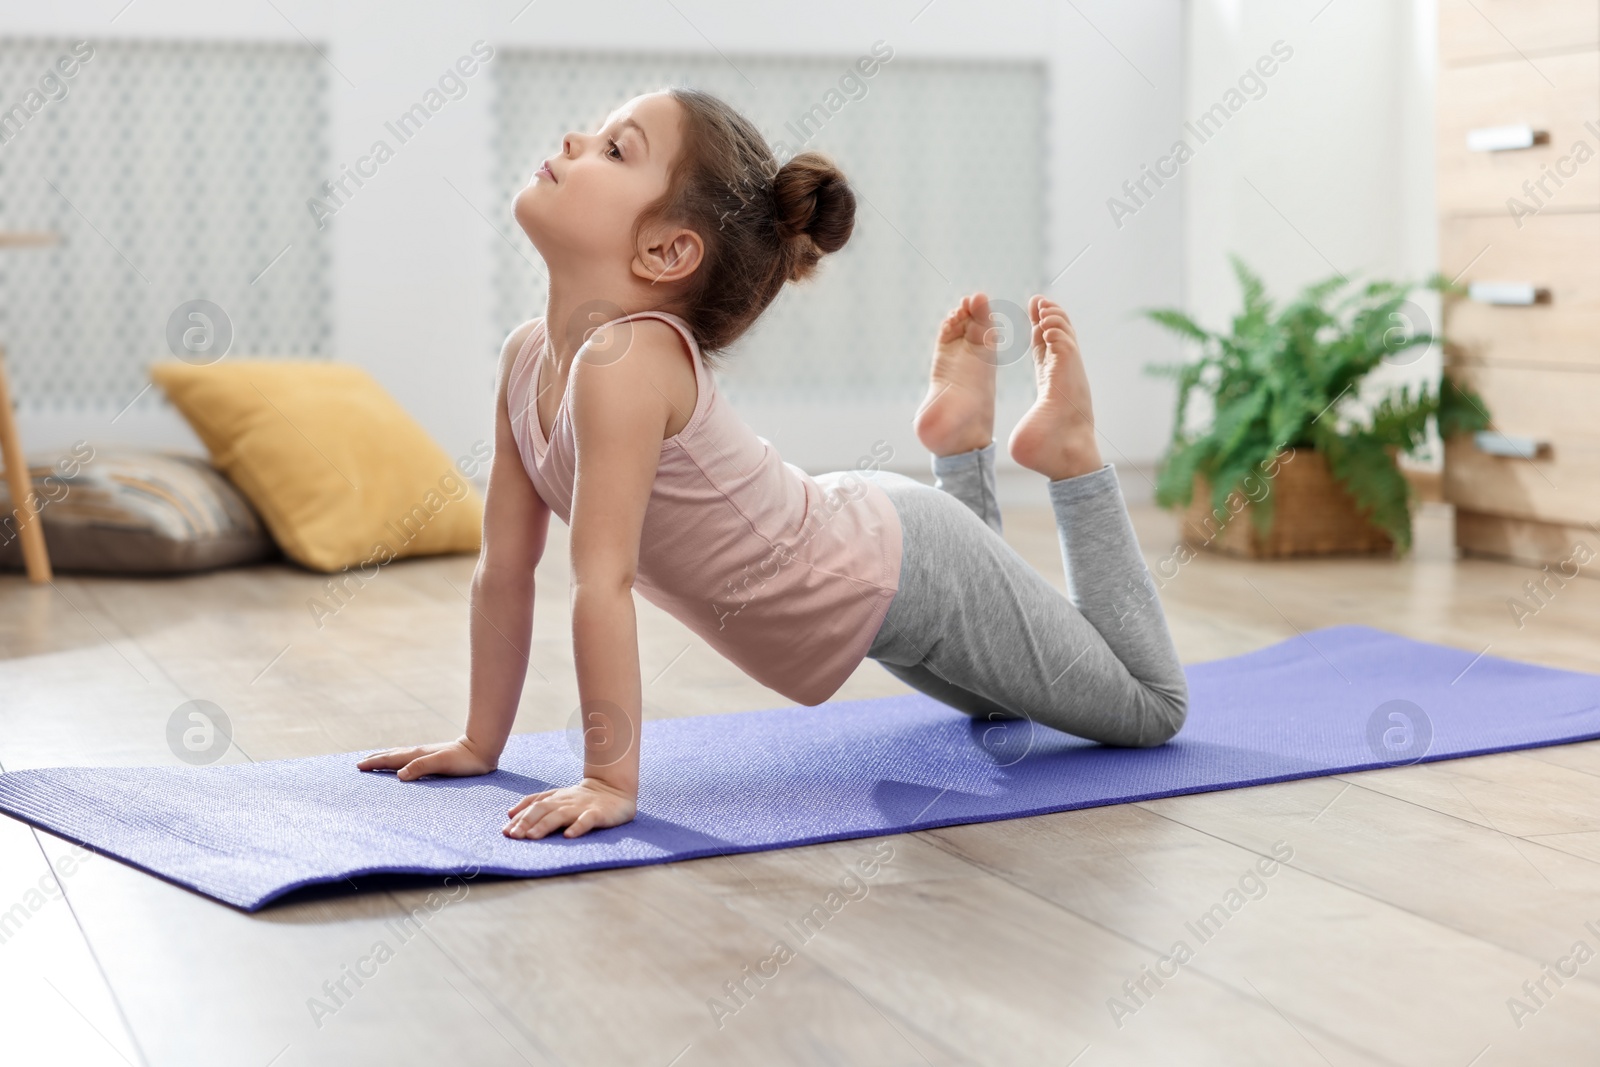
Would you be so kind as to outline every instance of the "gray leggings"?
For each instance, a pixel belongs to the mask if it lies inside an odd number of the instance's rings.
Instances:
[[[902,524],[903,546],[900,587],[868,654],[908,685],[967,714],[986,719],[1025,719],[1105,744],[1144,747],[1159,745],[1177,733],[1187,716],[1187,683],[1127,513],[1114,470],[1109,465],[1079,477],[1047,482],[1070,590],[1065,598],[1002,539],[994,470],[995,441],[980,450],[933,459],[935,488],[891,471],[865,472],[890,496]]]

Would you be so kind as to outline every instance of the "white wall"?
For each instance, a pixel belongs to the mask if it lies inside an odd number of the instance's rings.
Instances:
[[[1120,229],[1112,226],[1103,201],[1169,140],[1179,112],[1182,67],[1181,0],[1080,0],[1074,7],[1043,0],[822,0],[781,6],[703,0],[651,3],[476,0],[446,4],[276,0],[274,4],[213,4],[190,0],[104,0],[67,7],[3,0],[0,16],[8,34],[301,41],[303,35],[323,46],[332,65],[331,155],[334,166],[362,154],[393,115],[408,105],[478,38],[502,46],[854,55],[882,37],[902,56],[1023,56],[1051,63],[1048,277],[1053,277],[1087,246],[1088,252],[1048,290],[1074,315],[1088,358],[1109,459],[1148,463],[1158,455],[1166,435],[1171,390],[1141,373],[1144,362],[1173,358],[1175,345],[1130,316],[1136,307],[1175,304],[1180,300],[1180,196],[1167,195]],[[370,369],[453,455],[492,433],[492,398],[484,373],[510,324],[492,324],[492,231],[446,182],[453,183],[485,215],[508,210],[491,200],[491,85],[484,71],[461,101],[451,102],[334,220],[335,353]],[[147,428],[118,423],[117,435],[169,441],[186,437],[170,410]],[[49,446],[60,427],[24,423],[29,448]],[[984,130],[951,130],[982,166]],[[816,468],[830,458],[820,433],[800,461]],[[915,455],[907,425],[897,427],[907,445],[897,455]],[[283,194],[303,201],[312,191],[286,188]]]
[[[1238,289],[1226,256],[1235,251],[1266,280],[1270,294],[1286,299],[1305,283],[1341,272],[1353,278],[1423,279],[1437,268],[1437,229],[1435,213],[1433,93],[1436,59],[1436,0],[1189,0],[1185,35],[1187,115],[1192,118],[1216,102],[1248,66],[1281,39],[1294,53],[1271,77],[1265,95],[1244,105],[1189,163],[1183,235],[1187,306],[1207,327],[1224,328],[1239,304]],[[1437,375],[1439,353],[1433,352],[1404,367],[1380,367],[1381,379],[1396,381]],[[1437,322],[1437,299],[1413,298]]]

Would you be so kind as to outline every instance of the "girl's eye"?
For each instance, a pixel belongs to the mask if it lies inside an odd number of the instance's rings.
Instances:
[[[621,158],[620,148],[615,140],[608,140],[611,149],[617,152],[616,158],[620,160]]]

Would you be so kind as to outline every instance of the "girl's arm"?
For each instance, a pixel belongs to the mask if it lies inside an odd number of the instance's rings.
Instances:
[[[673,377],[682,382],[684,352],[675,329],[656,320],[626,323],[618,337],[595,337],[573,368],[572,416],[578,445],[571,521],[573,641],[585,748],[584,777],[577,785],[531,795],[513,808],[508,836],[538,838],[566,826],[566,837],[577,837],[592,828],[617,825],[634,817],[639,785],[641,687],[633,588],[642,528],[666,430],[675,406],[668,399]]]
[[[535,569],[544,552],[550,512],[523,469],[510,424],[506,400],[510,367],[532,327],[531,321],[510,335],[502,354],[497,395],[495,445],[484,509],[483,543],[471,586],[470,629],[471,660],[468,719],[464,736],[448,743],[393,749],[366,758],[357,765],[362,770],[393,769],[403,781],[429,774],[476,775],[494,770],[512,728],[526,674],[531,637]]]

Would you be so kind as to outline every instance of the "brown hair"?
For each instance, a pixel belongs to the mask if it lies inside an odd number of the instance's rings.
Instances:
[[[676,301],[703,353],[713,353],[735,342],[773,301],[785,283],[811,278],[822,255],[842,249],[853,231],[856,199],[841,171],[827,155],[808,150],[780,165],[756,127],[721,99],[702,90],[676,87],[666,90],[682,106],[683,147],[670,172],[667,191],[640,214],[635,233],[652,222],[679,222],[694,230],[703,240],[705,254]]]

